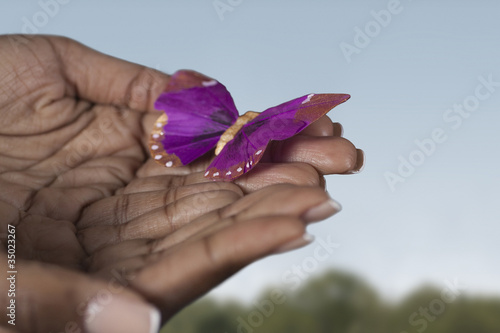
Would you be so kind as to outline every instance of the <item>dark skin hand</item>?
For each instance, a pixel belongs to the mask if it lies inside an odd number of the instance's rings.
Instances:
[[[8,325],[9,316],[0,316],[0,329],[9,332],[98,332],[147,332],[156,327],[160,312],[163,323],[190,302],[196,299],[245,266],[263,257],[306,245],[307,241],[302,238],[308,223],[323,219],[339,211],[324,191],[324,175],[354,173],[363,165],[363,153],[341,136],[342,128],[325,116],[297,136],[285,141],[272,143],[261,163],[251,172],[232,183],[209,181],[202,176],[211,154],[188,166],[168,169],[156,164],[147,153],[148,134],[160,113],[154,109],[153,102],[166,86],[170,76],[154,70],[101,54],[69,39],[44,36],[0,36],[0,231],[2,267],[7,267],[7,224],[15,226],[16,248],[16,326]],[[8,281],[1,278],[0,306],[4,309],[9,306]]]

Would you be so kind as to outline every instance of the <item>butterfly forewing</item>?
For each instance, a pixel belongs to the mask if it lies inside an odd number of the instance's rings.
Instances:
[[[310,94],[268,109],[246,124],[242,128],[235,136],[233,140],[227,143],[220,153],[209,166],[206,171],[205,176],[215,180],[232,180],[251,170],[260,160],[270,140],[283,140],[292,137],[320,118],[333,108],[347,100],[350,96],[346,94]]]
[[[155,108],[164,111],[165,115],[159,118],[152,133],[149,148],[154,159],[167,167],[173,167],[188,164],[212,149],[216,144],[221,134],[236,121],[238,114],[232,98],[226,88],[218,82],[193,71],[180,71],[173,75],[167,89],[171,89],[161,94],[155,103]]]

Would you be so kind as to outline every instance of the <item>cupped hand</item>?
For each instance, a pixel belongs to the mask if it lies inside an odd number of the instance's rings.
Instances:
[[[191,165],[174,169],[163,168],[149,158],[146,148],[149,132],[159,113],[152,104],[166,86],[170,76],[154,70],[101,54],[69,39],[45,36],[0,36],[0,184],[1,242],[7,244],[7,224],[15,227],[16,274],[15,295],[15,327],[6,323],[12,318],[2,315],[0,325],[6,329],[21,332],[143,332],[156,329],[160,319],[164,322],[183,307],[243,267],[262,257],[302,246],[311,241],[304,233],[308,223],[324,219],[341,209],[324,191],[324,174],[358,172],[363,163],[363,153],[341,136],[342,128],[325,116],[297,136],[282,142],[274,142],[266,152],[266,156],[254,170],[233,183],[207,181],[202,174],[211,156],[206,156]],[[12,299],[7,292],[11,286],[3,279],[1,285],[0,305],[4,310]],[[2,267],[7,267],[7,257],[2,246]]]

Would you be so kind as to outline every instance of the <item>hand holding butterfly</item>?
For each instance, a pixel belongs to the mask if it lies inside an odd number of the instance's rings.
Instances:
[[[15,300],[15,327],[7,322],[13,317],[1,315],[0,327],[15,332],[148,332],[157,328],[160,311],[164,322],[183,307],[240,269],[262,257],[307,244],[303,236],[308,223],[326,218],[338,210],[325,193],[323,175],[354,172],[362,168],[362,152],[341,136],[341,126],[324,117],[293,138],[271,143],[258,166],[234,182],[211,182],[202,175],[211,157],[207,155],[188,166],[172,169],[159,166],[149,156],[147,150],[148,136],[159,113],[152,105],[169,81],[169,76],[150,69],[101,54],[73,41],[57,37],[1,36],[0,45],[0,241],[6,245],[8,224],[15,228],[15,262],[10,262],[2,245],[2,268],[15,265],[15,296],[8,296],[11,287],[4,278],[0,283],[0,305],[4,310]]]

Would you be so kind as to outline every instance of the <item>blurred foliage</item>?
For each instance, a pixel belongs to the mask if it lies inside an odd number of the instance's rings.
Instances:
[[[309,280],[300,289],[292,290],[269,289],[254,304],[246,305],[235,302],[218,302],[209,298],[204,298],[192,304],[177,315],[162,329],[160,333],[278,333],[282,332],[291,333],[313,332],[318,333],[494,333],[500,333],[500,299],[490,298],[470,297],[451,283],[440,289],[426,285],[396,304],[390,304],[382,300],[372,288],[359,279],[349,274],[338,272],[329,272],[319,277]]]

